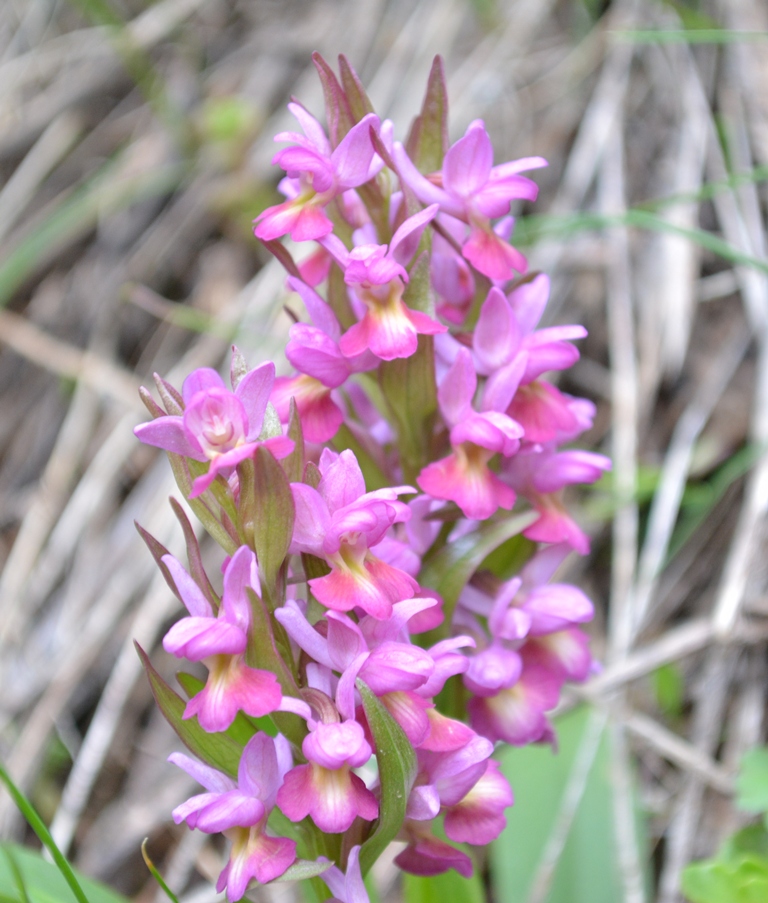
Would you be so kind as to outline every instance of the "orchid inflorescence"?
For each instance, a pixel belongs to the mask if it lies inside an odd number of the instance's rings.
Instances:
[[[435,59],[422,109],[404,145],[394,139],[392,124],[376,116],[354,70],[340,57],[340,80],[317,54],[330,135],[298,101],[288,105],[303,131],[279,133],[283,202],[258,215],[254,232],[288,270],[288,288],[303,300],[309,320],[292,325],[286,354],[296,373],[276,378],[272,362],[249,370],[233,348],[230,389],[216,371],[202,367],[187,377],[180,392],[156,376],[162,407],[141,390],[153,419],[135,429],[139,440],[167,451],[180,489],[194,513],[226,553],[221,594],[208,580],[192,525],[175,502],[187,543],[189,570],[148,534],[141,531],[174,592],[189,612],[164,637],[167,653],[208,667],[207,682],[182,672],[185,704],[143,657],[158,703],[196,759],[176,752],[170,759],[206,788],[173,811],[175,822],[232,839],[231,855],[217,883],[232,902],[242,899],[250,882],[319,876],[335,901],[368,901],[361,878],[392,839],[406,843],[394,861],[416,875],[473,871],[471,856],[454,844],[486,844],[500,835],[513,794],[492,755],[498,742],[520,745],[555,740],[546,713],[556,706],[564,682],[584,680],[595,668],[580,624],[592,618],[592,604],[578,588],[551,580],[569,551],[587,552],[589,543],[561,499],[564,486],[595,481],[610,464],[603,455],[560,448],[592,425],[594,405],[562,392],[542,374],[567,369],[579,358],[572,341],[587,334],[581,326],[537,327],[549,295],[546,275],[526,276],[526,258],[510,244],[512,201],[534,201],[538,187],[522,173],[546,165],[536,157],[494,166],[491,140],[479,119],[449,148],[443,61]],[[286,236],[313,249],[299,264],[280,239]]]

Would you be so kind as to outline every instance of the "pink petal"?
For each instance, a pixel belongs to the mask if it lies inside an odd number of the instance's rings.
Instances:
[[[200,588],[174,556],[169,554],[162,556],[161,560],[168,569],[178,590],[180,596],[191,615],[202,618],[213,618],[213,611],[210,604]]]
[[[242,404],[247,418],[248,426],[246,437],[247,441],[251,442],[256,440],[260,434],[264,415],[275,377],[275,365],[271,362],[266,362],[245,375],[238,384],[235,394]]]
[[[389,255],[400,264],[406,264],[413,256],[417,248],[420,237],[424,229],[434,218],[438,213],[439,205],[433,204],[405,220],[392,237],[389,248]]]
[[[182,396],[185,404],[189,404],[194,395],[200,392],[206,392],[211,389],[221,389],[226,391],[226,387],[219,373],[211,368],[206,367],[197,369],[187,376],[182,386]]]
[[[322,207],[315,203],[309,202],[302,207],[296,220],[290,231],[291,238],[297,242],[312,240],[317,240],[330,233],[333,228],[333,224]]]
[[[491,142],[482,122],[478,120],[470,124],[464,137],[458,140],[446,153],[443,165],[443,183],[447,191],[462,198],[469,198],[486,184],[490,176],[493,163],[493,150]]]
[[[345,189],[358,187],[369,179],[369,171],[374,152],[370,136],[370,128],[379,126],[379,117],[372,113],[367,115],[348,132],[333,152],[331,158],[340,186]]]
[[[465,516],[474,520],[483,520],[489,517],[500,507],[510,511],[513,506],[516,498],[514,491],[504,483],[484,464],[460,461],[455,453],[446,458],[428,465],[417,478],[417,483],[422,490],[434,498],[452,500],[461,508]]]
[[[331,146],[321,125],[318,120],[307,111],[300,103],[293,101],[287,105],[289,110],[296,118],[305,134],[317,151],[326,156],[330,156],[331,150]]]
[[[141,424],[134,428],[134,434],[141,442],[199,461],[205,461],[207,458],[196,438],[184,426],[182,416],[161,416],[147,423]]]
[[[442,210],[454,216],[461,218],[465,217],[465,206],[462,201],[452,197],[448,192],[438,187],[428,180],[418,171],[409,158],[400,142],[395,142],[393,146],[393,155],[400,177],[413,191],[421,202],[428,204],[438,204]]]
[[[476,845],[485,845],[498,837],[506,825],[506,819],[503,813],[505,808],[513,804],[513,795],[508,783],[500,772],[498,762],[489,759],[486,772],[462,801],[447,812],[445,818],[445,830],[448,837],[455,842],[465,842]]]
[[[525,273],[527,269],[527,263],[524,256],[515,248],[506,242],[490,230],[478,228],[473,228],[467,241],[462,247],[462,255],[481,273],[495,281],[504,282],[512,278],[515,272]]]
[[[327,505],[318,491],[305,484],[292,482],[291,487],[295,508],[295,516],[294,529],[291,546],[291,552],[296,553],[307,552],[311,554],[317,554],[321,550],[323,541],[330,527],[331,520]]]
[[[163,641],[163,646],[166,651],[178,657],[186,658],[191,661],[200,661],[214,654],[240,654],[244,652],[247,644],[247,635],[240,627],[227,621],[210,617],[189,617],[181,620],[171,627]]]
[[[477,385],[477,379],[470,351],[461,347],[454,362],[441,383],[437,393],[441,412],[449,426],[453,426],[460,422],[471,413],[471,407]]]
[[[359,464],[352,450],[346,449],[323,471],[323,476],[318,486],[318,490],[332,514],[358,500],[365,492],[365,481]]]

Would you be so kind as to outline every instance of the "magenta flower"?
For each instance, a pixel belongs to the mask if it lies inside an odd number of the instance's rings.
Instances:
[[[182,416],[166,415],[136,427],[134,433],[143,442],[200,462],[211,462],[208,471],[194,480],[190,498],[196,497],[207,489],[220,472],[226,477],[236,465],[252,456],[258,445],[264,445],[279,459],[293,451],[293,441],[287,437],[279,436],[260,442],[259,437],[275,374],[274,364],[268,362],[247,373],[239,382],[234,392],[228,390],[217,372],[209,368],[200,368],[187,377],[181,390],[185,408]]]
[[[306,619],[297,606],[286,606],[276,612],[276,616],[293,640],[315,661],[342,674],[336,698],[339,711],[345,718],[354,718],[355,706],[354,691],[356,678],[361,677],[377,696],[400,690],[413,690],[424,684],[434,671],[435,663],[431,655],[413,644],[388,640],[369,645],[360,626],[345,614],[329,610],[326,617],[326,637],[322,636]],[[404,606],[410,603],[404,602],[396,605]]]
[[[407,818],[417,820],[430,820],[436,817],[440,811],[454,806],[462,800],[486,771],[488,760],[493,751],[493,743],[471,731],[469,738],[460,748],[443,751],[432,751],[421,748],[417,751],[419,769],[416,781],[408,800]]]
[[[557,705],[562,684],[561,677],[540,664],[532,663],[523,667],[522,675],[515,684],[499,691],[496,695],[485,697],[474,696],[468,703],[471,724],[478,733],[494,742],[500,740],[518,746],[539,741],[548,734],[549,726],[545,713]]]
[[[187,719],[197,715],[200,725],[208,732],[226,731],[240,710],[254,717],[259,717],[279,709],[282,699],[280,687],[273,673],[248,667],[243,660],[251,623],[251,605],[246,589],[259,594],[259,581],[255,554],[246,547],[241,547],[231,559],[224,573],[224,589],[221,603],[217,615],[198,586],[176,559],[170,555],[163,556],[163,562],[170,572],[182,599],[191,615],[174,624],[164,639],[163,646],[169,653],[195,661],[204,661],[210,670],[206,686],[188,701],[183,717]]]
[[[385,619],[391,616],[393,603],[412,596],[419,589],[416,581],[406,573],[382,561],[370,552],[393,524],[405,520],[411,515],[408,506],[396,500],[398,495],[416,491],[410,486],[400,486],[366,493],[363,475],[353,453],[347,449],[338,456],[325,448],[318,464],[323,475],[317,490],[303,483],[291,483],[296,510],[296,516],[291,551],[312,554],[325,560],[331,569],[331,574],[309,580],[310,589],[322,604],[337,611],[349,611],[357,607],[376,618]]]
[[[300,374],[292,377],[279,377],[275,380],[270,400],[274,404],[282,423],[288,423],[290,399],[294,398],[301,419],[304,437],[307,441],[321,443],[333,438],[344,419],[344,414],[334,398],[333,390],[341,386],[351,374],[376,367],[376,360],[369,352],[354,358],[346,357],[338,346],[341,330],[337,319],[330,307],[312,288],[294,277],[289,277],[288,285],[301,296],[315,325],[296,323],[291,328],[285,355]]]
[[[346,356],[354,357],[368,350],[383,361],[409,357],[417,350],[418,334],[432,335],[445,332],[447,328],[423,312],[409,308],[402,299],[409,277],[403,265],[410,260],[415,252],[420,234],[437,213],[437,206],[433,205],[407,219],[396,231],[389,245],[365,244],[348,251],[335,236],[330,236],[323,242],[345,271],[345,281],[354,291],[356,298],[365,305],[366,311],[361,321],[350,328],[340,339],[339,347]]]
[[[527,265],[524,256],[493,230],[490,220],[508,214],[511,201],[516,199],[535,200],[539,189],[533,181],[520,175],[524,171],[547,166],[546,161],[539,157],[524,158],[494,167],[491,141],[480,119],[469,124],[466,134],[447,151],[441,173],[428,178],[419,173],[399,142],[394,144],[393,153],[399,174],[422,202],[429,204],[437,203],[443,212],[470,225],[469,237],[462,246],[462,254],[478,271],[495,281],[508,281],[515,271],[525,272]]]
[[[420,473],[417,483],[422,490],[434,498],[454,501],[468,518],[480,520],[490,517],[498,508],[512,509],[516,495],[487,465],[496,452],[509,457],[518,449],[523,430],[512,418],[498,411],[488,410],[476,413],[471,405],[478,384],[470,352],[463,347],[459,352],[453,365],[442,382],[438,391],[440,409],[447,424],[451,427],[450,438],[453,451],[450,456],[428,465]]]
[[[512,791],[506,778],[501,774],[499,763],[490,758],[486,764],[486,771],[462,799],[454,805],[447,808],[444,825],[447,836],[453,841],[481,845],[489,843],[498,837],[506,825],[504,810],[514,803]]]
[[[609,458],[598,454],[579,450],[556,452],[552,446],[535,446],[523,450],[504,466],[504,476],[516,491],[525,496],[539,513],[539,519],[524,531],[525,536],[533,540],[550,543],[566,543],[581,554],[589,552],[589,539],[573,519],[560,498],[560,492],[566,485],[595,482],[612,466]]]
[[[406,820],[402,829],[400,839],[408,841],[408,846],[393,860],[401,869],[412,874],[427,877],[441,874],[452,868],[464,877],[469,879],[474,871],[472,861],[467,854],[434,836],[430,829],[429,823],[415,820]]]
[[[288,234],[297,242],[321,238],[333,231],[333,224],[323,208],[346,190],[358,187],[371,179],[383,164],[375,155],[370,136],[370,128],[379,126],[379,118],[373,114],[368,114],[348,132],[333,151],[320,123],[299,104],[294,102],[287,106],[299,122],[305,134],[290,132],[279,133],[274,140],[280,142],[293,142],[292,146],[278,152],[271,163],[285,169],[289,178],[296,181],[295,195],[282,204],[265,209],[256,219],[255,235],[262,240],[269,241]]]
[[[179,753],[174,753],[168,758],[204,786],[208,792],[193,797],[172,812],[176,824],[186,821],[190,828],[197,828],[206,833],[223,832],[233,843],[229,860],[217,883],[217,893],[226,889],[228,899],[234,903],[243,897],[251,880],[264,884],[282,875],[296,859],[296,843],[292,840],[272,836],[266,831],[267,819],[275,804],[276,794],[293,762],[289,744],[280,734],[273,739],[259,732],[246,744],[240,762],[237,782],[212,768]]]
[[[378,802],[358,776],[352,773],[351,769],[365,765],[373,754],[360,723],[350,720],[340,723],[317,723],[304,740],[301,748],[309,764],[298,766],[288,773],[277,795],[277,805],[291,821],[300,821],[309,814],[321,830],[330,833],[339,833],[347,830],[357,816],[370,821],[378,816]]]

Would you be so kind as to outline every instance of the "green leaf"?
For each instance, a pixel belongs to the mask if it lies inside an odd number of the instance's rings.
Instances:
[[[20,903],[31,903],[20,867],[12,851],[9,847],[0,847],[6,860],[19,896]]]
[[[143,649],[135,642],[137,651],[147,674],[155,701],[166,719],[187,748],[200,759],[220,771],[236,779],[243,747],[225,733],[208,733],[199,724],[197,718],[183,719],[185,703],[162,678],[154,668]]]
[[[449,625],[460,594],[474,573],[487,556],[512,537],[520,533],[537,519],[537,512],[527,512],[497,521],[486,522],[473,532],[446,546],[426,562],[419,575],[419,583],[438,591],[444,601],[445,625]]]
[[[549,888],[539,897],[540,903],[616,903],[624,898],[614,826],[614,783],[611,772],[611,748],[602,717],[584,706],[554,720],[559,747],[556,755],[549,747],[504,748],[499,757],[503,772],[510,782],[515,795],[515,805],[507,811],[507,826],[490,850],[491,873],[495,899],[509,903],[528,900],[545,855],[552,855],[552,837],[562,833],[562,848],[555,849]],[[637,850],[638,859],[643,865],[646,858],[642,850]]]
[[[740,830],[726,840],[718,854],[718,858],[722,861],[737,860],[745,854],[753,855],[765,859],[768,863],[768,832],[764,825],[753,825]]]
[[[363,681],[358,678],[357,686],[361,694],[366,717],[374,739],[381,786],[381,794],[379,818],[372,834],[362,846],[360,856],[361,871],[364,876],[403,826],[408,798],[416,776],[417,764],[413,747],[403,731],[384,706]]]
[[[759,747],[746,752],[741,761],[739,773],[736,779],[736,805],[741,811],[760,813],[768,811],[768,747]]]
[[[0,850],[6,855],[0,855],[0,903],[22,903],[24,898],[12,891],[16,884],[16,878],[7,858],[9,854],[20,874],[29,903],[71,903],[75,898],[71,889],[57,867],[44,859],[39,852],[14,844],[0,844]],[[89,903],[128,903],[127,899],[109,888],[84,876],[75,869],[71,870]]]
[[[449,871],[442,874],[428,877],[415,876],[407,873],[403,875],[403,893],[404,903],[485,903],[486,897],[480,876],[475,872],[468,880],[453,870]]]
[[[689,865],[683,872],[681,878],[681,888],[686,897],[693,903],[764,903],[768,898],[768,861],[759,857],[746,855],[734,862],[724,862],[717,860],[709,860]]]

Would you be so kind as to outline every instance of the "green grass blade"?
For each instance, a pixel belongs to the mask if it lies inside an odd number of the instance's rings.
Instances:
[[[725,44],[756,41],[768,39],[768,32],[762,31],[740,31],[724,29],[700,28],[692,29],[645,29],[608,31],[608,37],[616,41],[640,44]]]
[[[646,209],[633,208],[620,215],[606,215],[595,213],[581,213],[568,216],[546,216],[521,218],[515,237],[516,244],[525,246],[550,237],[563,237],[582,231],[597,230],[625,226],[675,234],[688,239],[694,243],[737,265],[748,266],[768,274],[768,261],[745,253],[717,236],[704,230],[683,228]]]
[[[160,873],[150,858],[146,848],[149,838],[145,838],[141,846],[141,854],[148,869],[155,879],[158,884],[172,903],[179,903],[178,899],[165,882]]]
[[[14,801],[40,840],[49,851],[57,867],[68,884],[79,903],[89,903],[69,863],[57,846],[46,826],[28,799],[16,786],[3,766],[0,763],[0,779],[5,785]]]

